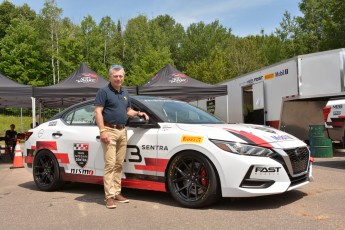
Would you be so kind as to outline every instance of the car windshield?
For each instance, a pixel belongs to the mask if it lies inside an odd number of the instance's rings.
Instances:
[[[215,117],[208,113],[196,107],[185,102],[170,100],[171,99],[153,98],[144,98],[139,101],[149,108],[161,119],[165,122],[176,123],[200,124],[215,124],[224,123],[224,122]]]

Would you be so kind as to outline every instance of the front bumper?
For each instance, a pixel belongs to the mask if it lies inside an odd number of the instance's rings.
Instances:
[[[294,150],[289,150],[275,149],[277,155],[271,158],[265,157],[259,157],[235,155],[224,156],[225,159],[221,161],[224,169],[224,179],[222,182],[222,197],[250,197],[277,194],[281,193],[301,187],[313,180],[312,173],[312,166],[310,160],[310,153],[306,146],[305,148],[300,148],[297,152]]]

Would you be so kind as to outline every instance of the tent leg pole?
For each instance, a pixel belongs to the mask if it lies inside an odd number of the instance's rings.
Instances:
[[[229,123],[229,107],[228,109],[229,105],[228,102],[229,98],[228,97],[230,96],[226,95],[226,99],[227,97],[226,102],[226,113],[227,115],[226,122]]]
[[[32,127],[30,128],[34,128],[36,123],[36,113],[35,109],[36,111],[35,105],[36,107],[35,102],[35,98],[33,97],[31,97],[32,101]]]

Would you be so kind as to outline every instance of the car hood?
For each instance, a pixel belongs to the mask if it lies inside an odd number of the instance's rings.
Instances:
[[[193,132],[197,133],[199,135],[201,134],[208,137],[209,139],[213,139],[229,141],[252,144],[258,145],[263,147],[278,148],[290,148],[303,146],[307,145],[304,142],[293,136],[287,133],[271,127],[261,125],[247,124],[182,124],[176,125],[181,129],[186,131]]]

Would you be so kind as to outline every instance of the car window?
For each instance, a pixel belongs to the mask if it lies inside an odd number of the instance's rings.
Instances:
[[[144,104],[154,112],[159,118],[165,122],[176,123],[202,124],[224,123],[222,121],[204,111],[185,102],[171,100],[165,99],[146,99],[141,101]]]
[[[90,104],[82,107],[79,107],[71,111],[65,115],[63,119],[67,124],[72,125],[95,125],[94,109],[94,105]]]

